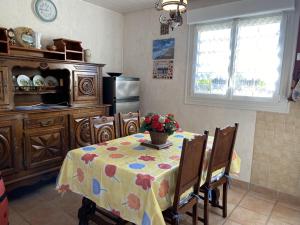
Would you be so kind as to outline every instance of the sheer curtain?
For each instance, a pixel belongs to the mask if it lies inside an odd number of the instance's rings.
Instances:
[[[229,99],[236,98],[251,97],[256,99],[263,98],[267,98],[272,99],[278,92],[280,83],[283,45],[281,39],[284,33],[282,28],[283,14],[243,19],[237,19],[221,23],[198,25],[196,29],[193,70],[193,89],[195,95],[216,95],[223,96]]]

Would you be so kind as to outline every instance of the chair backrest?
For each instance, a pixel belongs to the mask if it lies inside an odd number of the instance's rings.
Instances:
[[[114,117],[110,117],[101,116],[97,117],[92,117],[90,118],[90,122],[91,136],[92,144],[96,144],[107,141],[115,139],[117,135],[116,134],[115,118]]]
[[[140,113],[139,111],[135,113],[132,113],[132,112],[125,114],[119,113],[119,118],[120,136],[123,137],[128,136],[139,132],[140,126]]]
[[[211,181],[212,176],[213,172],[223,168],[225,168],[225,175],[229,174],[232,157],[234,149],[235,142],[238,129],[238,123],[236,123],[235,126],[231,127],[230,126],[223,129],[217,128],[216,127],[213,145],[209,162],[206,181],[208,183],[212,182]]]
[[[206,148],[208,135],[208,131],[204,131],[204,135],[195,136],[193,140],[184,139],[183,144],[180,163],[179,168],[176,187],[174,199],[173,208],[177,210],[179,209],[180,197],[184,193],[189,189],[193,187],[194,189],[194,193],[197,194],[199,189],[204,157]]]

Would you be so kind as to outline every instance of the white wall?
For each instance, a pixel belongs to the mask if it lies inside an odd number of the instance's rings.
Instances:
[[[56,4],[58,11],[58,16],[55,22],[49,23],[42,22],[41,20],[36,17],[32,10],[32,0],[0,0],[0,27],[13,28],[22,26],[29,27],[38,32],[41,32],[43,36],[43,46],[47,45],[50,40],[62,37],[77,40],[82,40],[84,48],[88,48],[92,50],[92,61],[99,63],[103,63],[107,64],[104,70],[107,71],[122,71],[123,59],[123,15],[80,0],[53,0]]]
[[[209,129],[212,135],[216,126],[225,126],[239,121],[240,127],[238,135],[236,149],[242,160],[242,165],[240,179],[245,181],[250,182],[252,158],[256,116],[256,112],[216,108],[201,106],[188,105],[184,104],[184,96],[187,62],[187,52],[188,26],[185,25],[177,29],[168,36],[159,36],[160,26],[158,20],[160,12],[150,9],[125,15],[124,36],[124,73],[130,75],[139,76],[142,81],[141,93],[142,105],[142,113],[146,113],[152,111],[165,113],[169,112],[174,113],[184,129],[196,132],[202,132],[206,129]],[[175,49],[174,76],[174,80],[156,80],[152,78],[152,68],[153,64],[152,57],[152,40],[163,38],[174,37],[176,43]]]

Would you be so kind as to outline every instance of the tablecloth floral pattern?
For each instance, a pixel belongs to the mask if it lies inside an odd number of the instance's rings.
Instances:
[[[161,150],[160,151],[141,146],[140,143],[150,138],[148,134],[137,134],[103,143],[73,150],[68,153],[63,163],[57,183],[57,191],[62,192],[72,191],[84,196],[95,202],[98,206],[102,207],[123,218],[138,225],[164,225],[165,223],[161,212],[172,205],[175,189],[177,173],[181,154],[183,138],[191,138],[196,134],[188,132],[178,131],[168,138],[173,144],[169,149]],[[231,172],[235,173],[239,173],[240,165],[240,159],[235,152],[233,158]],[[209,157],[209,153],[213,142],[213,137],[209,137],[206,158],[206,162]],[[206,171],[203,172],[202,182],[205,181]],[[205,163],[205,170],[207,169],[207,163]]]

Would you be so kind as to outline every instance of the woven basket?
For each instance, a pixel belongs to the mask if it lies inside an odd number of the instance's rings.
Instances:
[[[151,131],[150,134],[152,144],[157,145],[161,145],[166,143],[169,135],[167,133],[163,133],[155,132]]]

